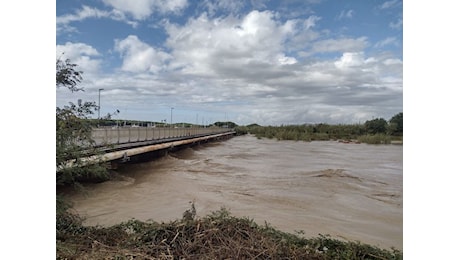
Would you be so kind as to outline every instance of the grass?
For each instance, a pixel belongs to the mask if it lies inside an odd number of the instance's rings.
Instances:
[[[224,208],[201,218],[196,218],[194,206],[183,214],[182,218],[168,223],[146,222],[139,221],[134,219],[111,227],[86,227],[82,225],[82,219],[77,215],[70,213],[70,205],[58,200],[57,206],[56,233],[56,259],[402,259],[402,252],[392,249],[391,251],[356,242],[349,242],[337,240],[325,235],[320,235],[316,238],[307,239],[296,235],[279,231],[267,224],[259,225],[249,218],[235,218]]]

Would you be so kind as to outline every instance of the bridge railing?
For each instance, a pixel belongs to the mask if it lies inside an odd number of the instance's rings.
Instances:
[[[109,127],[107,128],[94,128],[92,132],[92,137],[95,141],[97,145],[101,145],[120,144],[164,139],[191,136],[197,136],[205,134],[216,134],[230,131],[232,129],[226,128],[213,127],[203,128],[184,127],[182,128],[156,127]]]

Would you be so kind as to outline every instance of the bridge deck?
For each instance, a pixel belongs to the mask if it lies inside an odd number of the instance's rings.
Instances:
[[[101,156],[102,157],[96,156],[92,159],[94,160],[111,161],[128,157],[144,153],[176,147],[189,144],[215,139],[226,136],[232,135],[236,132],[230,131],[232,132],[227,132],[215,134],[210,134],[199,136],[200,137],[195,136],[176,138],[173,140],[166,141],[148,144],[148,141],[143,145],[137,145],[137,146],[120,150],[108,152]]]
[[[110,144],[99,146],[100,148],[99,150],[106,153],[109,152],[128,149],[133,148],[145,146],[165,143],[185,140],[202,137],[208,136],[216,134],[217,133],[205,133],[203,134],[199,134],[183,136],[173,137],[168,137],[161,139],[146,140],[140,141],[135,141],[127,143],[114,144]],[[228,133],[232,134],[236,133],[232,131],[228,131],[226,132],[217,132],[220,133]]]
[[[89,156],[81,159],[79,165],[82,166],[89,164],[100,162],[105,162],[128,158],[131,156],[174,147],[220,138],[226,136],[233,135],[236,133],[231,129],[213,128],[203,128],[200,130],[176,132],[177,136],[167,135],[160,135],[159,138],[153,134],[150,140],[139,140],[139,138],[135,141],[120,143],[120,137],[126,138],[126,136],[121,136],[120,133],[127,132],[116,129],[93,129],[93,137],[96,141],[102,154]],[[73,160],[67,162],[64,166],[58,167],[57,172],[65,168],[74,166]],[[143,129],[141,128],[144,133],[148,133],[148,129]],[[110,135],[117,132],[116,138]],[[139,134],[142,130],[134,130]]]

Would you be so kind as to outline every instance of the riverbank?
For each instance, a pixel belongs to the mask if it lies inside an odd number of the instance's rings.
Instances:
[[[317,125],[299,125],[277,126],[262,126],[256,125],[236,127],[235,130],[238,135],[251,134],[259,138],[264,138],[280,140],[307,141],[305,142],[320,141],[342,140],[351,143],[384,144],[391,144],[393,143],[402,144],[403,136],[402,131],[397,133],[381,131],[375,132],[368,129],[363,125],[334,125],[321,124]]]
[[[82,220],[78,215],[70,213],[71,207],[63,201],[58,199],[57,204],[56,227],[56,259],[194,259],[323,259],[403,259],[403,253],[397,250],[387,250],[356,242],[342,241],[325,236],[307,239],[300,236],[279,231],[272,227],[267,223],[263,226],[257,224],[251,219],[233,217],[225,208],[201,218],[196,218],[196,212],[193,203],[190,209],[184,212],[182,218],[168,223],[159,223],[151,221],[145,222],[133,220],[109,227],[87,227],[82,225]]]

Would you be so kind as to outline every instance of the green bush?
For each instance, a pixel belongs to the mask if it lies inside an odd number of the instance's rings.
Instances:
[[[357,140],[360,142],[370,144],[390,144],[391,142],[391,136],[390,136],[383,134],[376,134],[374,135],[367,135],[359,136]]]

